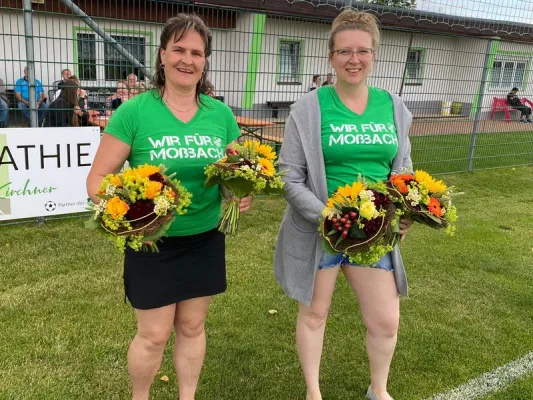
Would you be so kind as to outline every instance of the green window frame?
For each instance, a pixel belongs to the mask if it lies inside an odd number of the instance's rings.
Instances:
[[[407,62],[405,74],[405,85],[421,85],[423,84],[425,68],[426,53],[426,49],[422,48],[410,48],[408,51]]]
[[[516,57],[501,55],[497,55],[493,61],[491,71],[491,76],[489,81],[490,89],[504,89],[507,91],[514,87],[523,88],[527,85],[527,79],[530,68],[530,62],[531,60],[525,57]]]
[[[303,50],[304,41],[300,40],[288,39],[283,38],[279,40],[278,46],[277,75],[277,83],[281,85],[294,84],[302,85],[302,72]]]

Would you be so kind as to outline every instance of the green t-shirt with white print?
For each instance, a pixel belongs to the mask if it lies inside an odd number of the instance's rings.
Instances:
[[[192,202],[185,215],[176,217],[168,232],[168,236],[186,236],[206,232],[216,227],[221,217],[221,197],[218,185],[207,189],[204,185],[205,178],[204,167],[224,156],[226,146],[240,136],[240,130],[232,111],[227,105],[206,95],[201,95],[200,106],[195,115],[189,122],[185,123],[176,118],[163,102],[156,92],[151,91],[137,96],[121,105],[108,123],[104,131],[132,147],[128,160],[131,167],[136,167],[145,164],[158,165],[162,164],[167,167],[167,175],[176,172],[176,177],[192,194]]]
[[[391,170],[392,162],[398,151],[398,143],[392,99],[386,91],[372,87],[368,88],[369,96],[367,106],[361,115],[357,114],[344,105],[333,86],[325,86],[317,90],[321,112],[321,135],[327,182],[327,187],[329,197],[340,186],[353,183],[360,176],[371,182],[387,179]]]

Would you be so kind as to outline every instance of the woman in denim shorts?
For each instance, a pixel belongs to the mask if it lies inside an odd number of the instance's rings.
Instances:
[[[387,391],[388,373],[396,344],[399,319],[399,295],[407,295],[407,282],[398,246],[372,266],[362,266],[351,263],[343,255],[328,255],[322,249],[320,236],[317,231],[320,217],[329,196],[340,186],[351,184],[361,176],[370,182],[385,180],[395,171],[411,168],[410,147],[408,136],[412,116],[398,96],[366,85],[366,78],[370,72],[379,46],[380,34],[376,19],[370,14],[348,10],[340,14],[333,23],[329,41],[329,61],[337,76],[335,84],[322,87],[304,95],[292,106],[290,115],[286,123],[284,139],[280,155],[280,169],[285,172],[285,194],[288,204],[280,230],[276,247],[275,274],[286,294],[300,303],[296,331],[296,342],[307,389],[307,400],[322,400],[319,384],[319,372],[325,327],[338,273],[341,269],[356,294],[367,331],[366,341],[370,370],[370,385],[365,396],[372,400],[392,400]],[[401,220],[400,233],[404,236],[411,224],[410,220]]]

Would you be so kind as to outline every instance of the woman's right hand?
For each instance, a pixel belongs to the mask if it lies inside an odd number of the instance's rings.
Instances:
[[[75,106],[74,109],[74,113],[79,116],[83,116],[83,113],[80,107],[79,106]]]

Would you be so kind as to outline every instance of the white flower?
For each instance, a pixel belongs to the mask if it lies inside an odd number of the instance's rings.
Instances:
[[[106,189],[106,195],[113,196],[115,194],[117,187],[115,185],[109,184]]]
[[[94,206],[94,210],[96,211],[96,214],[94,218],[95,219],[102,213],[103,213],[106,207],[107,201],[103,200],[101,200],[100,203],[99,203]]]
[[[156,200],[155,204],[154,211],[158,216],[161,215],[166,215],[167,212],[171,204],[170,203],[167,199],[162,196],[161,196]]]
[[[374,193],[370,190],[364,190],[359,193],[359,196],[362,201],[368,200],[369,201],[373,201],[375,200]]]
[[[421,197],[421,196],[417,189],[411,188],[410,188],[407,196],[406,197],[407,200],[411,200],[411,204],[412,206],[416,206],[420,203]]]
[[[247,165],[243,165],[245,166],[241,166],[240,169],[243,170],[248,170],[251,168]]]

